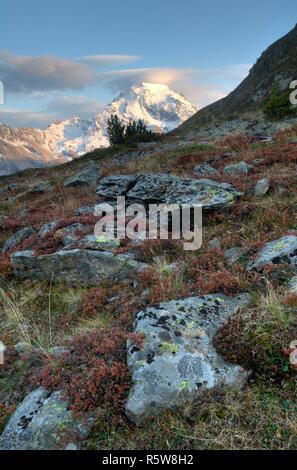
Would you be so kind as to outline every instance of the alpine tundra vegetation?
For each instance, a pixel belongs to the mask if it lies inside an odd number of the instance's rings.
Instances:
[[[0,182],[0,337],[4,362],[0,367],[0,449],[42,450],[85,449],[93,450],[158,449],[297,449],[297,368],[296,364],[297,316],[297,171],[297,107],[289,102],[289,85],[297,76],[297,27],[268,48],[253,67],[248,76],[230,95],[198,112],[184,97],[164,85],[146,83],[130,88],[92,120],[84,121],[77,117],[52,125],[46,130],[16,129],[0,124],[1,177]],[[96,206],[116,208],[117,198],[143,207],[145,214],[151,204],[201,205],[203,213],[203,240],[200,249],[184,250],[184,240],[168,239],[96,237],[94,228],[106,214],[98,214]],[[103,463],[136,465],[133,458],[109,455]],[[116,130],[131,138],[108,145],[108,135],[114,139]],[[29,152],[25,162],[21,157],[24,146]],[[125,213],[125,223],[131,223],[131,214]]]

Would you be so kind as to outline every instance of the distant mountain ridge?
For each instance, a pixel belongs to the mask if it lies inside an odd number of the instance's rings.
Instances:
[[[175,92],[166,85],[143,83],[142,85],[132,87],[125,93],[120,94],[103,112],[97,114],[91,119],[82,119],[75,116],[66,120],[51,124],[46,130],[36,129],[15,129],[0,123],[0,175],[9,174],[30,167],[41,167],[61,163],[101,147],[107,147],[109,144],[106,132],[107,122],[111,114],[117,114],[126,124],[131,120],[142,119],[149,128],[156,132],[167,132],[178,126],[196,112],[196,108],[183,96]]]

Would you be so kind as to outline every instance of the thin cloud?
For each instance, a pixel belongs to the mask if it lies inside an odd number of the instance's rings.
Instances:
[[[140,61],[142,58],[142,56],[132,55],[104,55],[90,55],[76,58],[77,61],[101,67],[112,67],[117,66],[126,65]]]

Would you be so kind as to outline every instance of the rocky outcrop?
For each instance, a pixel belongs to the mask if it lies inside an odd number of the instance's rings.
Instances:
[[[33,251],[16,252],[10,258],[14,271],[15,276],[20,279],[29,278],[44,280],[56,283],[61,282],[73,286],[82,286],[87,287],[98,286],[104,279],[111,278],[117,279],[126,277],[135,273],[143,268],[142,264],[135,261],[132,256],[117,255],[109,251],[98,251],[87,249],[74,249],[72,250],[63,250],[50,254],[35,256]]]
[[[272,242],[266,244],[260,251],[257,255],[255,259],[249,263],[248,268],[250,270],[254,270],[261,271],[266,265],[271,264],[278,264],[285,263],[290,264],[297,265],[297,237],[292,235],[288,235],[281,238]]]
[[[92,424],[91,418],[82,419],[74,418],[72,413],[68,406],[67,402],[62,400],[60,392],[55,392],[51,394],[41,387],[28,395],[18,407],[10,419],[0,438],[0,450],[63,450],[68,445],[72,443],[78,443],[88,435]]]
[[[191,298],[163,303],[156,307],[149,308],[137,314],[134,326],[135,332],[144,334],[144,341],[141,349],[133,344],[129,344],[128,355],[128,364],[132,375],[133,385],[126,406],[126,411],[129,418],[136,423],[142,423],[149,417],[158,413],[164,409],[174,408],[186,401],[195,399],[202,392],[218,386],[226,386],[241,387],[247,380],[249,373],[239,366],[230,364],[218,355],[212,344],[212,340],[219,328],[223,326],[231,315],[235,313],[237,309],[246,306],[249,302],[249,296],[244,294],[233,299],[218,294]]]
[[[225,183],[221,183],[206,179],[187,179],[167,174],[138,174],[134,175],[119,175],[107,177],[101,180],[96,192],[100,196],[108,200],[113,200],[120,196],[125,196],[128,202],[139,202],[146,205],[151,203],[184,204],[201,204],[204,209],[213,209],[226,207],[232,205],[242,193],[238,193],[232,185]]]
[[[66,179],[65,183],[64,181],[64,186],[69,188],[73,187],[86,186],[95,186],[100,176],[100,172],[98,166],[94,164],[89,164],[88,166],[76,174]]]

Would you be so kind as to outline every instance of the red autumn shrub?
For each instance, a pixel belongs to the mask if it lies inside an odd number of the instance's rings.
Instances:
[[[283,304],[284,304],[290,307],[297,308],[297,294],[295,293],[290,293],[292,294],[288,294],[283,300]]]
[[[7,252],[5,255],[4,254],[0,260],[0,278],[6,278],[10,277],[13,273],[13,269],[11,264],[10,262],[9,255]]]
[[[128,339],[132,340],[137,346],[141,345],[142,339],[140,335],[130,334],[118,328],[114,328],[108,331],[100,329],[95,330],[90,334],[74,338],[69,345],[69,354],[65,355],[60,361],[46,366],[43,370],[37,369],[31,378],[34,384],[38,383],[51,391],[56,390],[62,390],[62,397],[71,401],[71,407],[74,412],[80,412],[94,410],[103,404],[116,411],[122,411],[127,393],[131,385],[129,372],[126,363],[126,345]]]
[[[259,273],[246,273],[244,268],[240,263],[230,266],[222,251],[218,249],[208,250],[190,265],[187,270],[187,274],[191,279],[196,289],[203,294],[222,292],[228,295],[236,293],[246,289],[257,282],[259,282]]]
[[[93,318],[99,313],[101,308],[106,304],[108,294],[107,289],[103,288],[92,288],[85,293],[82,297],[81,302],[81,314],[83,318]]]
[[[240,283],[238,277],[224,269],[224,270],[216,272],[210,272],[197,278],[197,286],[201,290],[203,294],[222,292],[227,295],[235,292],[240,291]]]

